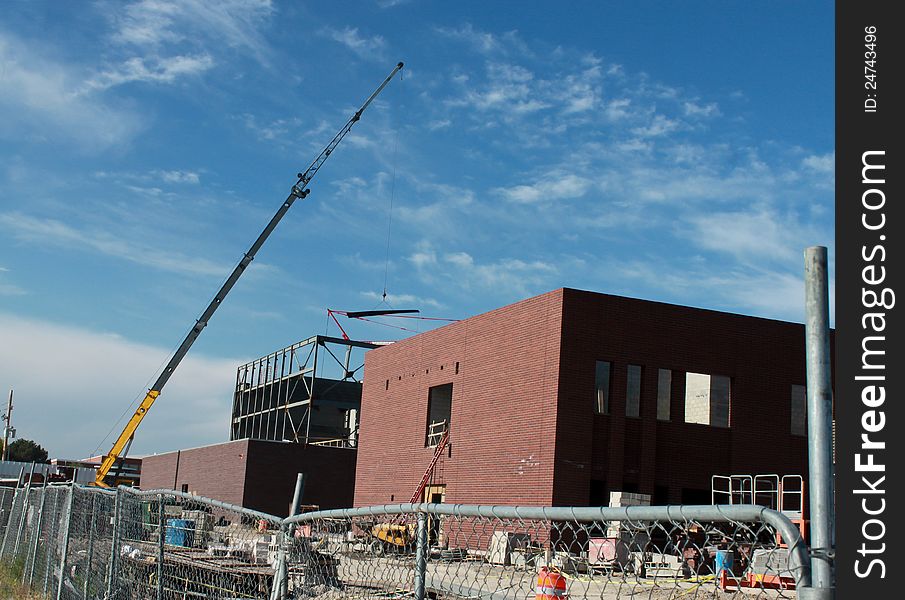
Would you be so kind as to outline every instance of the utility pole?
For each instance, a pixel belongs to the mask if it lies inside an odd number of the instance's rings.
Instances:
[[[8,451],[9,437],[11,430],[11,417],[13,406],[13,389],[10,389],[6,414],[2,417],[6,424],[4,428],[4,440],[2,458],[3,461],[8,460]]]

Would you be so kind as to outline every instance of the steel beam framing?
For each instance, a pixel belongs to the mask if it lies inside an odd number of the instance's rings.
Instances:
[[[322,397],[342,382],[361,383],[365,351],[379,346],[368,342],[316,335],[269,354],[238,367],[234,394],[230,436],[231,440],[248,438],[306,443],[318,441],[311,434],[311,415],[317,397]],[[360,350],[357,356],[353,356],[354,350]]]

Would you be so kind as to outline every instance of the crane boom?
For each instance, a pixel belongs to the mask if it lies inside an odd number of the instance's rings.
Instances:
[[[170,359],[103,460],[96,474],[95,485],[107,487],[105,480],[112,467],[120,457],[144,417],[177,367],[185,356],[226,296],[252,261],[259,250],[297,198],[305,198],[310,192],[307,186],[330,155],[359,119],[364,111],[397,73],[403,68],[403,63],[399,62],[392,71],[347,122],[314,160],[305,172],[298,174],[298,181],[292,187],[289,195],[239,262],[184,339]]]

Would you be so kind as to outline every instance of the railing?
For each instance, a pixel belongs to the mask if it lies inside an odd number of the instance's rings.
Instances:
[[[61,599],[154,599],[214,598],[278,600],[319,596],[327,598],[467,598],[524,600],[538,593],[552,600],[561,595],[577,598],[714,598],[719,587],[731,592],[741,586],[758,588],[763,597],[794,597],[795,589],[810,586],[809,556],[797,528],[781,513],[760,506],[550,507],[402,504],[313,512],[284,519],[212,500],[167,490],[139,492],[125,487],[116,490],[54,485],[41,488],[0,490],[0,531],[3,568],[11,568],[37,596]]]

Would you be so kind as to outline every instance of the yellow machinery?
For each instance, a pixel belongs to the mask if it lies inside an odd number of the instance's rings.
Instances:
[[[323,164],[361,116],[364,111],[403,66],[401,61],[348,121],[321,152],[305,172],[298,174],[298,180],[281,206],[224,283],[171,358],[134,413],[97,470],[95,485],[106,487],[116,484],[116,475],[110,476],[111,467],[125,454],[137,428],[161,392],[164,386],[233,286],[254,258],[257,252],[295,201],[306,197],[311,191],[306,187]]]

